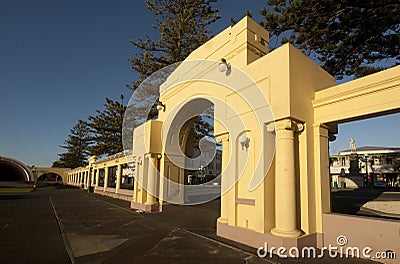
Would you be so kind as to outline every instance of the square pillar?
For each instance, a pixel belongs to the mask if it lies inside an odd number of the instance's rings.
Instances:
[[[156,197],[154,196],[155,192],[155,187],[157,171],[157,162],[156,155],[154,154],[147,154],[146,156],[148,159],[148,175],[146,193],[146,200],[145,205],[153,205],[156,201]]]
[[[133,181],[134,179],[134,191],[132,199],[132,202],[137,203],[139,199],[138,198],[139,192],[138,194],[139,183],[138,185],[139,170],[139,166],[141,166],[141,164],[142,160],[137,159],[135,162],[135,172],[134,170],[135,175]]]
[[[122,164],[120,164],[117,166],[117,170],[116,174],[117,172],[116,182],[117,180],[116,185],[116,191],[114,192],[118,193],[119,190],[121,185],[122,171]]]
[[[314,124],[314,144],[315,178],[315,188],[316,220],[316,231],[321,233],[323,232],[322,225],[322,214],[326,213],[331,211],[330,204],[330,189],[329,166],[329,134],[328,127],[323,124]]]
[[[230,134],[224,134],[226,135],[219,136],[217,137],[217,141],[222,143],[222,158],[221,173],[222,171],[221,180],[221,205],[220,216],[217,220],[218,222],[223,223],[228,223],[229,215],[229,210],[230,206],[229,203],[230,201],[228,196],[228,192],[230,183],[228,180],[229,176],[226,170],[229,160],[230,156],[229,135]]]

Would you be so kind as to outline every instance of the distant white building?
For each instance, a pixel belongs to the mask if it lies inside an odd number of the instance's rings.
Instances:
[[[211,180],[215,178],[221,174],[222,164],[222,152],[219,148],[214,151],[208,151],[204,152],[201,159],[194,159],[190,161],[191,163],[187,165],[192,168],[199,168],[196,170],[187,170],[188,184],[194,184],[203,183]],[[196,149],[195,152],[195,156],[198,156],[200,153],[200,151]]]
[[[399,174],[398,168],[400,164],[400,148],[372,146],[364,146],[362,147],[358,147],[355,152],[350,149],[341,151],[336,155],[330,155],[330,173],[332,177],[332,183],[336,182],[340,182],[339,175],[346,176],[347,187],[361,187],[359,182],[354,185],[348,178],[350,171],[349,172],[350,164],[350,155],[354,153],[358,154],[358,166],[360,174],[366,182],[385,181],[388,186],[399,186],[398,174]],[[367,173],[370,177],[367,178]]]

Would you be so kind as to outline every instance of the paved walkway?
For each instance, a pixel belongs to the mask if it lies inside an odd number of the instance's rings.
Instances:
[[[395,219],[400,219],[400,192],[396,191],[388,191],[381,189],[347,189],[343,190],[332,190],[332,208],[334,212],[349,214],[369,215],[370,216],[387,217]]]
[[[49,197],[49,192],[47,190],[41,192],[39,196],[38,193],[12,194],[0,194],[0,263],[67,263],[70,261],[62,240]]]
[[[75,189],[53,188],[39,188],[34,193],[15,195],[0,195],[0,263],[153,263],[268,263],[369,263],[368,261],[353,259],[308,259],[304,260],[296,259],[261,259],[256,256],[256,250],[237,243],[220,238],[215,236],[215,223],[219,213],[219,200],[206,204],[194,206],[181,206],[169,205],[164,207],[163,213],[153,214],[139,214],[129,209],[129,202],[117,200]]]
[[[400,218],[400,201],[370,201],[363,205],[363,208],[368,209],[374,210],[379,213],[380,212],[384,214],[389,214],[393,216],[393,217]]]

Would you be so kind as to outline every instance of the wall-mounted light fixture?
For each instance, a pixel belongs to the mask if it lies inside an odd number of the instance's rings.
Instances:
[[[241,145],[242,149],[242,151],[245,147],[247,151],[248,147],[249,149],[250,138],[245,134],[239,137],[239,142]]]
[[[166,108],[165,104],[164,104],[160,101],[158,101],[158,103],[156,107],[158,111],[159,111],[163,110],[165,113]]]
[[[231,70],[231,65],[228,63],[227,63],[226,59],[222,58],[220,62],[219,61],[218,70],[221,72],[226,72],[228,74]]]

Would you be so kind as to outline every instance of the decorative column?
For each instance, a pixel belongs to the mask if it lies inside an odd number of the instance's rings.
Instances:
[[[146,158],[148,158],[148,173],[146,195],[147,193],[145,205],[151,205],[155,203],[156,199],[154,195],[155,193],[155,187],[157,171],[157,155],[150,153],[145,155]]]
[[[119,164],[117,167],[117,173],[116,171],[117,175],[116,180],[117,180],[116,185],[116,192],[117,194],[119,190],[121,185],[122,171],[122,164]]]
[[[105,192],[108,185],[108,180],[109,168],[107,167],[105,167],[104,183],[104,189],[103,189]]]
[[[218,222],[223,223],[228,223],[229,213],[229,198],[228,196],[229,186],[233,186],[229,180],[233,177],[229,177],[230,175],[226,171],[230,156],[229,135],[230,134],[225,134],[217,137],[217,141],[222,143],[222,155],[221,178],[221,215],[218,219]]]
[[[296,192],[296,182],[295,159],[295,131],[303,130],[303,126],[290,119],[286,119],[275,122],[276,136],[276,143],[275,147],[276,151],[275,174],[275,226],[271,231],[272,234],[276,236],[287,237],[297,237],[301,235],[301,232],[297,228]]]

